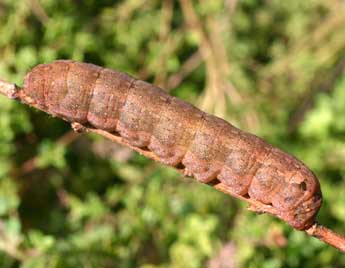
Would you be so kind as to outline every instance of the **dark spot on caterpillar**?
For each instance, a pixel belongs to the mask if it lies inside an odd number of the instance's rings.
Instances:
[[[293,200],[293,197],[289,196],[289,197],[284,198],[285,202],[289,203],[290,202]]]
[[[300,183],[300,188],[302,191],[306,191],[307,190],[307,186],[305,182],[304,181]]]
[[[250,199],[250,197],[248,193],[244,194],[246,195],[243,195],[244,198],[249,199]]]
[[[185,167],[182,163],[181,161],[180,163],[179,163],[174,167],[179,170],[184,170],[185,168]]]
[[[145,151],[150,152],[150,149],[146,146],[142,147],[141,146],[141,150]]]
[[[120,132],[114,131],[110,133],[113,135],[119,137],[120,137],[122,136],[118,133]]]
[[[214,179],[206,184],[209,184],[207,185],[213,186],[218,184],[221,183],[219,179],[215,178],[217,179]]]

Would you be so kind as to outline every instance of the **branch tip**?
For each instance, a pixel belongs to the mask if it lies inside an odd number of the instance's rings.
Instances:
[[[0,79],[0,94],[4,95],[11,99],[15,99],[18,98],[18,93],[20,88],[15,85],[14,83],[10,83]]]
[[[345,252],[345,236],[339,234],[317,223],[316,223],[304,231],[307,233],[307,234],[313,236],[322,241],[336,248],[342,252]]]

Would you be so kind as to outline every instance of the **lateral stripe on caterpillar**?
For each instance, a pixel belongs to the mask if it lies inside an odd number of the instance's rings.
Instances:
[[[277,216],[288,222],[294,228],[302,230],[309,228],[312,224],[321,204],[321,193],[319,184],[315,176],[302,162],[274,147],[254,135],[241,131],[222,119],[205,113],[190,104],[169,95],[161,89],[143,81],[137,80],[126,74],[90,64],[67,61],[56,61],[50,64],[44,64],[36,67],[26,76],[23,92],[30,100],[30,104],[55,116],[61,117],[72,123],[89,124],[96,128],[111,132],[116,132],[132,146],[152,151],[162,163],[173,166],[184,165],[186,175],[193,176],[200,182],[207,183],[218,180],[226,186],[228,191],[235,195],[242,196],[272,207],[277,211]]]

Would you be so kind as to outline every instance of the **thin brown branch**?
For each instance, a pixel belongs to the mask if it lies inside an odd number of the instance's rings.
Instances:
[[[38,157],[37,155],[24,162],[22,166],[18,169],[21,174],[25,174],[33,172],[37,167],[38,165]],[[78,136],[74,131],[68,131],[59,138],[56,142],[56,144],[66,146],[72,143]]]
[[[132,145],[120,136],[100,129],[90,128],[85,126],[78,123],[72,123],[73,130],[79,133],[85,132],[86,133],[91,133],[99,135],[104,137],[112,141],[117,143],[128,147],[142,155],[151,159],[157,162],[160,162],[160,158],[152,152]],[[260,212],[263,212],[275,215],[277,214],[274,208],[270,206],[263,206],[260,202],[235,194],[230,191],[228,186],[218,181],[212,184],[209,184],[218,190],[224,193],[232,196],[241,200],[248,202],[250,205],[249,209],[253,211],[257,211],[260,206]],[[184,167],[175,167],[176,170],[184,174]]]
[[[343,252],[345,252],[345,236],[338,234],[327,228],[317,223],[314,224],[314,225],[305,231],[307,234],[317,238],[318,239],[338,249]]]
[[[329,229],[317,223],[313,224],[315,225],[304,231],[308,234],[338,249],[343,252],[345,252],[345,237],[341,235],[336,233]],[[140,148],[131,145],[120,136],[113,134],[103,130],[90,128],[84,126],[78,123],[73,123],[72,128],[77,132],[84,132],[93,133],[104,137],[122,145],[129,147],[137,152],[142,155],[152,159],[160,163],[160,158],[150,151],[144,150]],[[244,201],[250,204],[248,208],[249,210],[260,213],[266,213],[271,214],[277,216],[277,211],[272,206],[266,205],[249,198],[239,195],[235,194],[229,190],[228,186],[221,182],[217,181],[217,182],[211,185],[216,189],[228,195],[232,196],[236,198]],[[184,175],[184,170],[182,166],[182,168],[175,168]]]
[[[141,154],[158,162],[160,162],[160,158],[152,152],[141,148],[135,147],[130,144],[119,135],[105,131],[100,129],[96,129],[84,126],[78,123],[73,123],[72,126],[73,130],[77,132],[84,132],[93,133],[104,137],[122,145],[124,145],[136,151]],[[311,227],[304,231],[309,235],[313,236],[322,241],[340,250],[340,251],[345,252],[345,237],[317,223],[316,223]],[[214,187],[214,188],[224,193],[249,203],[250,205],[248,209],[260,213],[267,213],[279,217],[279,215],[275,208],[269,205],[262,204],[261,202],[235,194],[230,190],[228,186],[217,180],[209,185]],[[0,93],[10,98],[16,98],[25,102],[27,98],[24,93],[20,91],[20,88],[13,84],[0,80]],[[185,174],[183,166],[176,169],[183,174]]]
[[[13,99],[17,98],[17,94],[19,89],[15,84],[11,83],[9,83],[0,79],[0,94],[7,96],[9,98]]]
[[[196,34],[199,39],[199,48],[204,61],[205,61],[207,74],[206,87],[200,99],[201,100],[200,105],[201,109],[205,110],[209,112],[214,113],[219,116],[224,117],[225,113],[226,100],[224,94],[224,86],[227,79],[224,75],[219,69],[219,65],[213,45],[206,31],[202,22],[198,16],[194,8],[192,1],[188,0],[180,0],[180,4],[185,21],[188,28]],[[238,99],[238,94],[234,94],[231,98],[232,103],[237,103]],[[215,100],[217,100],[217,105],[215,104]]]
[[[289,127],[288,129],[289,133],[294,133],[300,124],[304,120],[306,115],[314,106],[316,98],[320,93],[328,93],[334,89],[335,84],[339,77],[341,77],[345,72],[345,57],[339,61],[339,62],[334,68],[330,74],[322,75],[316,75],[314,79],[311,83],[310,89],[305,95],[302,100],[297,106],[296,110],[294,111],[289,119]]]
[[[304,231],[308,234],[338,249],[343,252],[345,252],[345,237],[341,235],[336,233],[329,229],[317,223],[313,224],[315,225]],[[104,137],[113,141],[131,148],[141,154],[158,162],[160,161],[159,157],[154,154],[153,152],[141,149],[137,147],[132,146],[121,137],[105,131],[98,129],[88,128],[77,123],[72,125],[75,131],[80,132],[87,132],[96,134]],[[248,209],[255,212],[272,214],[276,216],[277,214],[276,209],[268,205],[264,206],[260,202],[235,194],[230,191],[228,186],[220,182],[218,182],[210,186],[226,194],[249,203],[250,205]],[[178,169],[178,171],[184,174],[183,168]]]
[[[198,50],[190,56],[182,65],[179,70],[179,71],[171,75],[167,80],[167,84],[165,88],[169,91],[176,88],[184,79],[186,77],[198,67],[200,66],[202,62],[202,58],[199,50]]]
[[[18,87],[14,84],[6,82],[0,79],[0,94],[7,96],[7,97],[12,99],[21,98],[20,95],[20,88]],[[34,157],[26,161],[19,169],[20,173],[26,174],[31,172],[35,169],[37,168],[37,156]],[[62,145],[68,145],[72,143],[77,137],[78,136],[75,132],[71,131],[69,131],[60,137],[56,142],[57,144]]]
[[[49,21],[50,18],[49,17],[42,6],[38,0],[27,0],[28,3],[32,11],[39,21],[44,25],[46,25]]]
[[[236,9],[238,2],[237,0],[224,0],[224,4],[226,8],[228,13],[230,16],[233,15]]]
[[[167,74],[165,66],[171,52],[172,47],[171,45],[170,38],[171,24],[173,16],[173,0],[163,0],[162,3],[161,19],[160,24],[159,43],[164,45],[161,53],[158,59],[158,67],[154,83],[159,86],[165,88],[166,78]]]
[[[323,54],[319,52],[324,46],[326,49],[327,53],[334,55],[333,54],[338,50],[330,49],[329,45],[325,46],[322,41],[327,40],[328,43],[332,42],[331,41],[330,35],[336,35],[335,42],[342,36],[339,34],[334,34],[338,32],[338,31],[342,33],[344,28],[345,18],[339,11],[343,9],[344,5],[343,1],[341,2],[335,1],[331,6],[329,13],[318,25],[315,25],[314,29],[310,31],[310,33],[301,38],[294,44],[289,48],[288,53],[274,61],[269,65],[265,69],[266,77],[271,77],[280,75],[283,73],[285,74],[287,69],[292,62],[299,57],[300,54],[306,51],[311,51],[312,55],[317,58],[317,54]],[[319,46],[322,44],[323,46]]]
[[[40,253],[40,251],[36,248],[24,249],[22,246],[23,240],[21,237],[13,236],[9,235],[8,231],[4,228],[4,224],[3,220],[0,219],[0,251],[1,251],[13,259],[19,262],[23,262],[28,259],[33,257],[37,257]],[[16,214],[15,212],[16,216],[19,216]]]
[[[199,39],[199,49],[203,59],[206,64],[207,77],[206,82],[206,87],[200,99],[200,108],[221,117],[226,117],[227,111],[227,101],[230,101],[232,105],[237,108],[243,107],[246,100],[245,98],[229,79],[230,75],[230,66],[228,54],[224,42],[224,32],[229,30],[222,27],[224,25],[219,18],[212,15],[202,19],[198,15],[191,0],[179,0],[180,4],[187,27],[196,34]],[[247,109],[241,118],[242,124],[246,129],[258,129],[259,124],[259,120],[255,113]],[[237,123],[235,118],[231,118],[233,122]],[[230,12],[226,18],[228,21]]]

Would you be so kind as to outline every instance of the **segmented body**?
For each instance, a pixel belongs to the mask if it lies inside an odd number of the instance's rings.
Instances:
[[[70,61],[57,61],[52,63],[35,67],[25,78],[24,92],[32,101],[32,105],[55,116],[61,117],[69,121],[92,125],[93,127],[117,133],[132,145],[152,151],[162,163],[173,166],[184,165],[186,175],[193,176],[200,182],[207,183],[217,179],[222,182],[235,194],[247,197],[276,208],[280,217],[297,229],[305,229],[311,225],[321,204],[321,195],[318,182],[314,175],[302,162],[270,145],[260,138],[236,128],[224,120],[201,111],[192,105],[169,95],[161,89],[143,81],[134,79],[127,74],[89,64]]]

